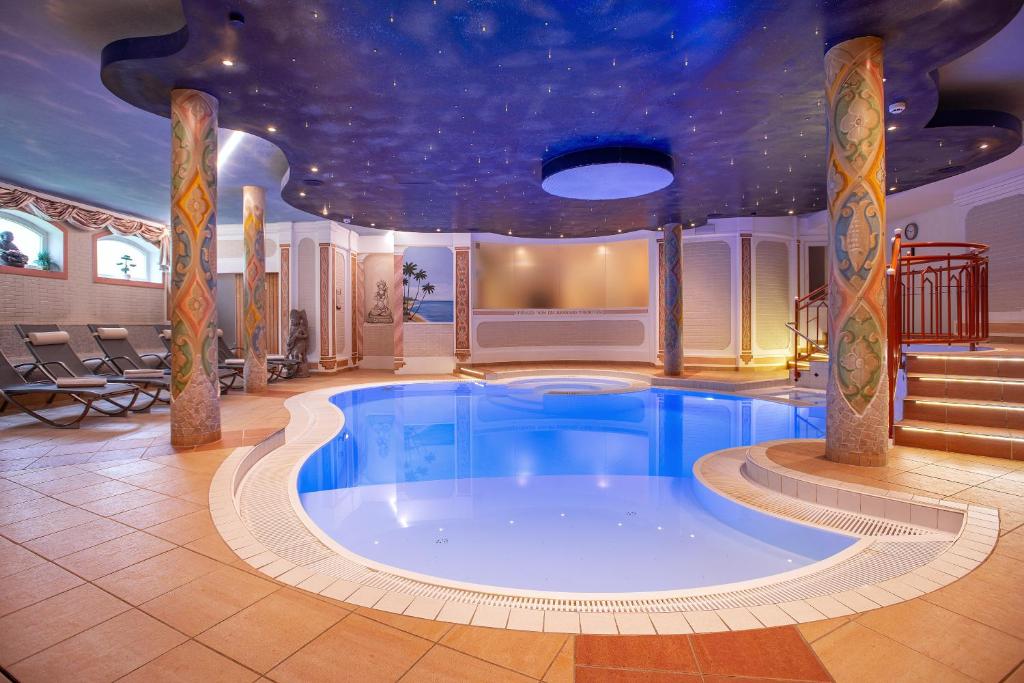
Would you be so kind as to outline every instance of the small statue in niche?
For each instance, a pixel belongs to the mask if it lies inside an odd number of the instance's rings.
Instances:
[[[290,326],[287,342],[287,357],[300,362],[293,376],[298,377],[309,377],[310,375],[307,365],[308,342],[309,336],[307,315],[304,310],[291,309],[289,318]]]
[[[387,281],[382,279],[377,281],[376,286],[376,291],[374,296],[375,302],[373,307],[367,315],[367,322],[372,323],[393,323],[393,315],[388,303],[389,293]]]
[[[29,260],[29,256],[21,252],[13,242],[14,235],[12,231],[4,231],[0,233],[0,261],[5,265],[20,268],[24,268]]]

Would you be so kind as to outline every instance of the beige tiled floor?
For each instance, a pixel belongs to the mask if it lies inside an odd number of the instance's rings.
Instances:
[[[0,664],[22,681],[106,681],[125,676],[134,681],[253,681],[263,676],[274,681],[363,680],[570,681],[574,676],[576,637],[507,631],[415,619],[315,597],[256,574],[231,552],[212,528],[205,502],[211,475],[234,446],[257,441],[286,423],[283,401],[292,393],[337,384],[393,377],[388,373],[357,372],[278,384],[265,396],[228,395],[223,402],[224,440],[205,449],[178,452],[167,446],[167,408],[125,419],[90,418],[79,432],[46,429],[22,417],[0,417]],[[1003,528],[995,553],[979,570],[944,589],[909,602],[860,615],[801,625],[799,631],[837,680],[1020,680],[1024,655],[1024,464],[897,448],[889,467],[866,471],[822,462],[802,453],[785,459],[787,466],[885,487],[976,501],[1001,508]],[[640,673],[583,667],[578,680],[640,679]],[[738,640],[727,646],[742,655],[731,675],[769,656]],[[719,680],[709,673],[645,673],[645,680]],[[653,637],[618,642],[617,649],[650,648]]]

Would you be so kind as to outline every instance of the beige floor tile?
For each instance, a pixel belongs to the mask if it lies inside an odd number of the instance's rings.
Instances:
[[[43,564],[46,560],[38,555],[20,546],[7,542],[9,543],[0,548],[0,577],[3,577],[21,572],[32,567]]]
[[[99,515],[110,516],[138,508],[167,499],[165,495],[146,489],[133,488],[131,491],[93,501],[78,505],[82,508]]]
[[[70,509],[67,504],[52,498],[42,496],[17,504],[0,507],[0,526],[10,524],[61,510]]]
[[[265,673],[304,646],[347,614],[345,610],[290,589],[282,589],[266,597],[215,626],[197,637],[198,641],[261,673]]]
[[[120,680],[120,683],[186,683],[190,682],[231,683],[247,683],[258,679],[258,674],[205,647],[194,641],[187,641],[146,664]]]
[[[1024,683],[1024,661],[1020,666],[1003,681],[1003,683]]]
[[[542,679],[546,683],[572,683],[574,675],[575,661],[574,649],[575,643],[575,637],[570,635]]]
[[[146,532],[179,545],[183,545],[208,535],[217,533],[208,510],[202,509],[193,513],[146,528]]]
[[[536,680],[442,646],[436,646],[424,655],[402,679],[403,682],[416,683],[435,683],[439,681],[458,681],[466,683],[525,683]]]
[[[140,531],[136,531],[129,534],[75,553],[59,558],[56,563],[88,580],[93,580],[170,550],[174,545]]]
[[[0,640],[0,664],[8,666],[129,609],[130,606],[90,584],[84,584],[12,613],[0,619],[0,633],[5,634]]]
[[[104,483],[112,481],[110,479],[90,472],[82,472],[71,476],[30,485],[31,488],[45,495],[52,495]]]
[[[108,480],[102,483],[57,493],[51,494],[55,498],[72,505],[80,506],[86,503],[137,490],[137,488],[127,483],[115,480]]]
[[[54,559],[77,552],[133,532],[132,528],[106,518],[100,518],[78,526],[34,539],[25,543],[25,547],[49,559]]]
[[[201,509],[198,505],[186,501],[173,498],[170,498],[127,511],[113,516],[112,519],[139,529],[145,529],[152,526],[193,513]]]
[[[74,527],[100,518],[95,514],[73,507],[58,510],[30,518],[0,527],[0,534],[18,543],[23,543],[29,540]]]
[[[971,486],[976,486],[993,478],[988,474],[981,474],[955,467],[948,467],[940,465],[926,465],[913,470],[914,473],[938,478]]]
[[[1013,669],[1024,657],[1024,641],[923,600],[913,600],[863,614],[856,621],[861,624],[974,678],[985,681],[999,681]]]
[[[60,593],[83,583],[81,579],[53,563],[45,562],[4,578],[0,592],[0,616],[2,616]]]
[[[311,683],[337,680],[337,672],[344,671],[347,678],[354,681],[395,681],[432,647],[431,642],[365,618],[357,614],[352,614],[329,629],[310,643],[293,654],[268,674],[273,679],[282,683]]]
[[[404,631],[428,640],[437,641],[452,628],[452,624],[446,622],[412,617],[359,606],[357,613],[368,618]]]
[[[223,567],[141,605],[140,609],[188,635],[195,636],[250,605],[279,589],[278,584],[230,567]]]
[[[946,683],[968,682],[972,679],[899,643],[855,622],[850,622],[814,642],[812,646],[826,668],[838,683],[862,683],[866,681],[899,681],[903,683],[935,683],[939,681]]]
[[[1019,529],[1006,534],[999,538],[995,552],[1007,555],[1021,561],[1024,561],[1024,529]]]
[[[111,681],[132,671],[175,647],[186,640],[184,636],[154,619],[136,610],[131,610],[91,628],[13,666],[12,673],[22,681],[74,681],[78,683],[87,683]]]
[[[847,623],[851,619],[848,617],[838,617],[838,618],[802,623],[797,626],[804,638],[810,643],[812,643],[837,629]]]
[[[139,562],[97,579],[95,584],[134,605],[141,604],[224,566],[211,559],[183,548],[175,548],[164,553]]]
[[[199,538],[185,545],[189,549],[227,564],[236,562],[239,558],[223,540],[219,533],[215,533]]]
[[[535,679],[541,679],[568,638],[563,634],[514,631],[456,625],[442,638],[441,643],[445,646],[491,662],[507,669],[523,673]]]
[[[968,485],[936,477],[920,474],[916,471],[902,472],[888,477],[887,481],[920,490],[934,495],[947,496],[956,494],[968,488]]]

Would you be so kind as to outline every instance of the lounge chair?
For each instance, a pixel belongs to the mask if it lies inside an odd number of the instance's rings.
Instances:
[[[280,355],[267,355],[267,368],[270,380],[281,379],[288,379],[294,377],[299,367],[299,361]],[[243,350],[241,347],[229,347],[223,337],[222,331],[218,329],[218,354],[220,363],[228,367],[244,367],[244,358],[239,357]]]
[[[93,358],[81,360],[70,345],[70,336],[56,325],[38,325],[16,324],[15,327],[36,361],[36,365],[51,381],[56,382],[60,378],[79,378],[95,376],[100,373],[109,382],[120,384],[132,384],[139,387],[140,392],[150,397],[150,401],[143,406],[132,409],[139,411],[148,410],[155,400],[169,401],[169,392],[167,398],[160,397],[160,391],[169,390],[169,381],[163,377],[133,377],[123,375],[118,368],[104,358]],[[91,371],[85,363],[99,360],[98,373]],[[110,373],[101,372],[105,367]]]
[[[244,381],[243,374],[243,366],[228,364],[218,361],[218,367],[222,393],[226,393],[235,386],[236,381]],[[168,324],[153,325],[168,352],[167,356],[169,360],[172,351],[171,342],[171,331]]]
[[[30,382],[23,377],[2,352],[0,352],[0,414],[10,405],[44,423],[57,428],[77,428],[92,409],[108,416],[126,416],[129,410],[134,410],[140,394],[140,388],[132,384],[106,383],[106,378],[97,378],[92,382],[96,386],[60,386],[70,383],[65,379],[55,382]],[[54,420],[27,406],[24,400],[33,397],[46,397],[45,406],[50,406],[57,396],[66,396],[83,406],[82,412],[70,419]]]

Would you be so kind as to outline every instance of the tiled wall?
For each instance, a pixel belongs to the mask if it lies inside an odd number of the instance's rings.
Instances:
[[[93,283],[93,256],[92,233],[72,229],[68,231],[68,253],[65,257],[68,279],[64,280],[0,273],[0,320],[4,323],[24,322],[81,324],[98,322],[135,323],[155,323],[166,319],[164,290],[123,285]]]
[[[405,358],[424,357],[445,357],[452,356],[454,347],[454,323],[405,323],[404,328],[404,354]]]

